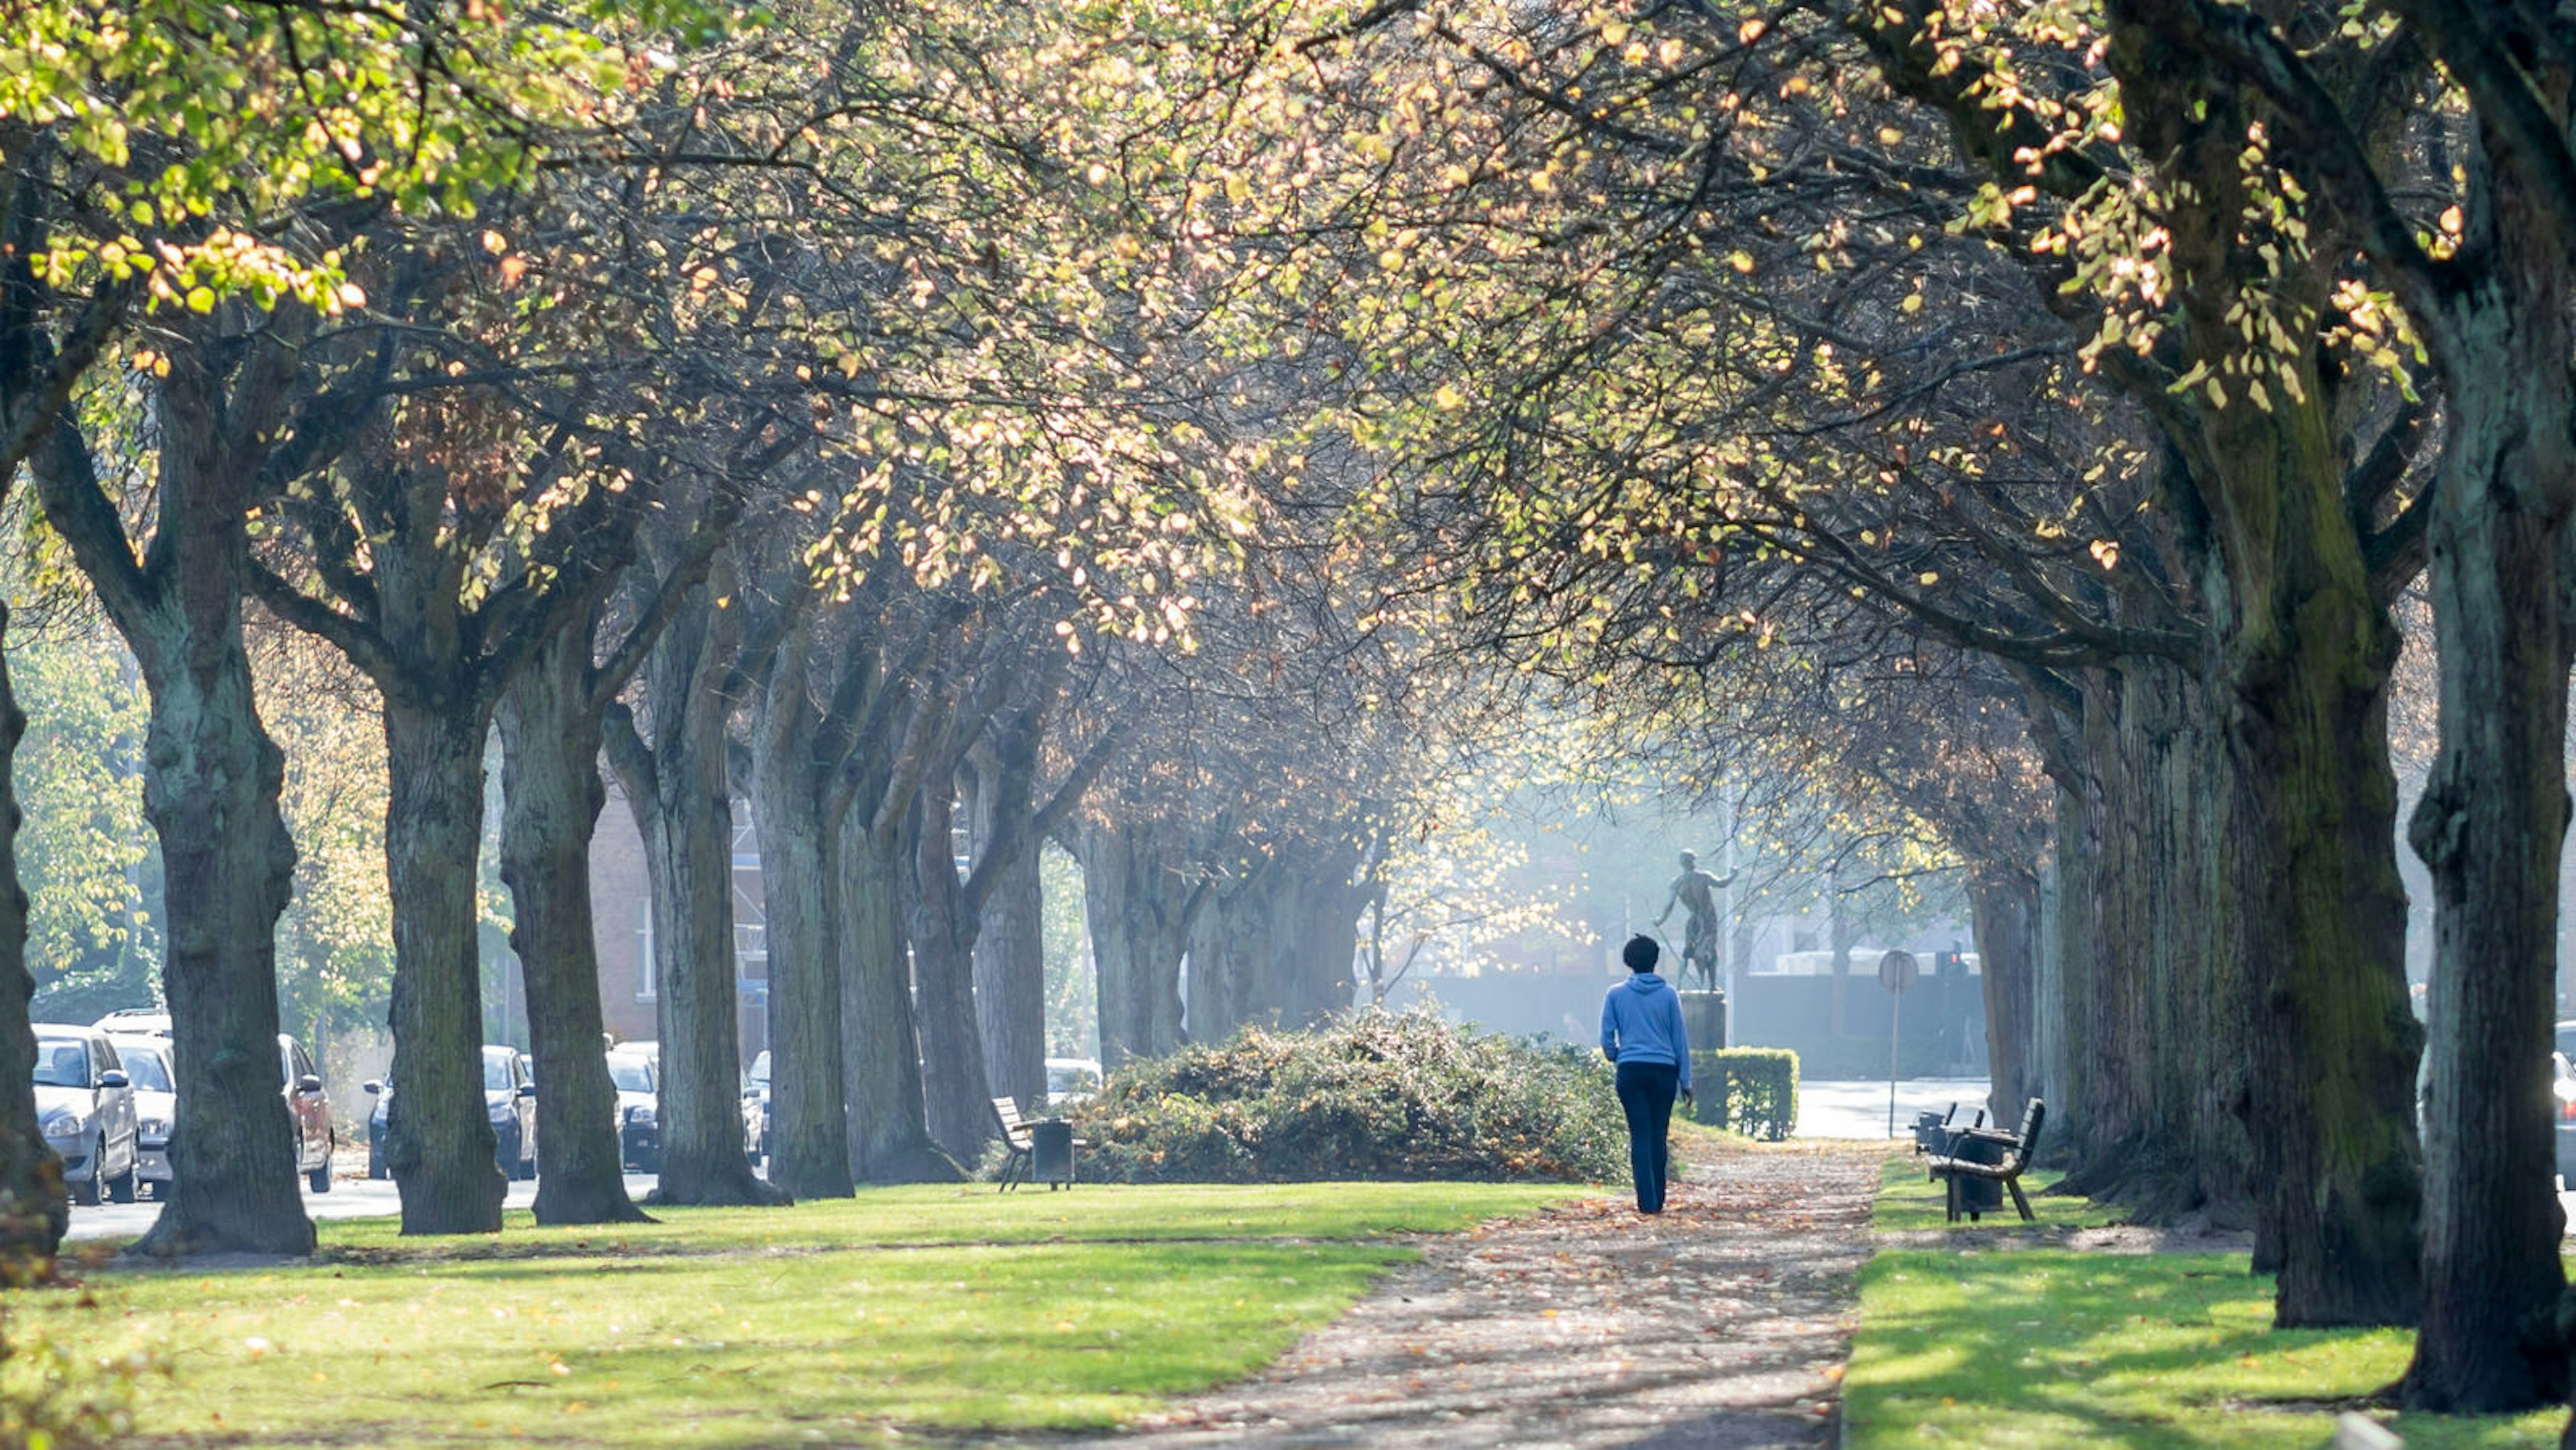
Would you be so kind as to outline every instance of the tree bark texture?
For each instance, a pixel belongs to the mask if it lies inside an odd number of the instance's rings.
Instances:
[[[451,701],[388,697],[384,716],[390,774],[386,842],[396,955],[390,1014],[394,1044],[386,1154],[401,1200],[404,1234],[498,1232],[506,1182],[496,1162],[495,1139],[483,1092],[477,877],[484,798],[483,713]]]
[[[590,846],[606,796],[598,764],[604,736],[599,712],[585,696],[591,641],[588,628],[564,630],[535,655],[501,698],[497,716],[504,752],[504,804],[500,872],[513,897],[512,947],[520,960],[528,999],[532,1054],[541,1088],[537,1104],[540,1174],[534,1208],[538,1223],[547,1225],[646,1221],[625,1188],[616,1093],[601,1046],[605,1039],[589,868]]]
[[[1047,1099],[1043,921],[1043,899],[1038,866],[1039,840],[1024,830],[1015,837],[1022,843],[1000,873],[984,906],[973,952],[974,994],[990,1093],[1042,1109]],[[990,788],[999,764],[989,751],[978,751],[975,787],[968,792],[971,833],[979,851],[1002,834],[994,817],[1003,792]]]
[[[644,843],[650,893],[661,1044],[662,1169],[652,1203],[714,1206],[776,1203],[780,1195],[751,1171],[742,1116],[727,743],[728,702],[721,690],[732,663],[734,611],[715,604],[719,584],[700,585],[656,646],[644,672],[651,737],[649,744],[631,727],[611,733],[611,752]]]
[[[2428,994],[2429,1061],[2425,1092],[2424,1308],[2413,1362],[2400,1388],[2409,1406],[2444,1413],[2497,1414],[2566,1395],[2565,1352],[2534,1355],[2532,1334],[2565,1289],[2550,1076],[2562,852],[2569,812],[2565,772],[2566,688],[2572,643],[2567,608],[2570,509],[2576,509],[2576,399],[2571,399],[2567,237],[2551,208],[2487,172],[2488,137],[2476,165],[2471,249],[2489,265],[2450,295],[2451,314],[2432,329],[2445,381],[2448,429],[2429,519],[2429,572],[2440,661],[2440,748],[2409,833],[2433,880],[2435,949]]]
[[[960,1163],[975,1163],[994,1132],[974,989],[973,951],[980,924],[961,900],[953,847],[954,770],[932,769],[917,796],[911,834],[915,870],[908,920],[912,949],[916,1029],[921,1043],[926,1117],[931,1140]]]
[[[829,862],[836,823],[828,816],[826,771],[816,757],[818,716],[808,689],[813,626],[809,616],[798,621],[771,668],[751,725],[751,788],[762,869],[772,1030],[770,1181],[797,1197],[847,1197],[853,1190],[843,1051],[841,979],[834,937],[838,927],[837,885]]]
[[[2087,951],[2097,970],[2085,1002],[2090,1014],[2068,1030],[2093,1065],[2082,1189],[2120,1202],[2149,1221],[2171,1221],[2188,1213],[2239,1223],[2254,1217],[2250,1143],[2245,1125],[2248,988],[2231,863],[2243,849],[2231,819],[2226,757],[2202,689],[2190,671],[2169,662],[2141,658],[2110,670],[2090,672],[2083,684],[2091,866],[2076,911],[2092,936]]]
[[[2034,992],[2040,945],[2039,879],[2029,867],[1996,866],[1971,869],[1967,889],[1973,933],[1980,958],[1991,1086],[1988,1103],[1992,1121],[2011,1122],[2030,1098],[2039,1096],[2033,1050]]]
[[[1087,819],[1074,836],[1074,852],[1083,868],[1086,918],[1094,955],[1098,987],[1102,1064],[1110,1071],[1131,1058],[1155,1058],[1177,1049],[1181,1039],[1179,973],[1190,927],[1202,894],[1163,851],[1161,830],[1149,823],[1122,825]]]
[[[2394,857],[2395,784],[2387,753],[2386,700],[2397,640],[2385,602],[2393,585],[2348,494],[2344,438],[2354,423],[2320,346],[2284,351],[2245,345],[2242,283],[2252,259],[2244,218],[2260,205],[2241,157],[2249,127],[2264,120],[2263,104],[2212,60],[2167,37],[2136,3],[2111,5],[2109,61],[2127,101],[2127,134],[2173,191],[2190,188],[2191,204],[2166,211],[2177,360],[2207,368],[2212,383],[2175,408],[2161,388],[2138,394],[2159,415],[2207,531],[2200,588],[2212,621],[2211,702],[2230,760],[2238,851],[2228,860],[2240,890],[2251,995],[2248,1111],[2260,1230],[2278,1251],[2275,1323],[2281,1327],[2411,1324],[2420,1309],[2421,1163],[2412,1088],[2421,1035],[2409,1006],[2403,967],[2405,900]],[[2264,305],[2296,327],[2327,313],[2348,238],[2319,210],[2269,282]]]
[[[10,767],[27,722],[16,701],[5,650],[0,650],[0,1287],[20,1287],[47,1275],[68,1223],[68,1202],[59,1159],[42,1137],[32,1084],[36,1055],[28,1008],[34,985],[25,963],[28,903],[17,869],[16,842],[22,816]],[[5,642],[9,611],[0,603],[0,642]]]
[[[177,1180],[159,1218],[133,1251],[162,1257],[221,1252],[309,1254],[315,1235],[302,1206],[279,1068],[274,928],[290,897],[296,853],[279,809],[284,759],[261,723],[243,640],[241,602],[248,562],[244,520],[278,406],[274,372],[254,367],[228,404],[200,343],[177,346],[156,406],[160,432],[158,522],[147,566],[140,565],[75,426],[58,426],[30,462],[47,510],[142,669],[151,699],[145,758],[145,809],[162,847],[168,934],[163,987],[174,1025],[172,1052],[177,1101],[172,1150]]]
[[[842,988],[842,1025],[851,1167],[859,1181],[878,1183],[954,1181],[963,1175],[957,1164],[931,1143],[926,1126],[921,1056],[911,998],[912,972],[904,918],[905,880],[910,868],[901,832],[874,830],[868,812],[853,810],[842,821],[833,867],[838,889],[836,936]]]
[[[974,952],[975,993],[991,1094],[1043,1106],[1047,1098],[1043,920],[1044,906],[1037,849],[1034,844],[1005,866],[986,905]]]

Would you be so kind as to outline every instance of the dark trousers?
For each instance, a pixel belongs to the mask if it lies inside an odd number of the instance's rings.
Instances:
[[[1617,1064],[1615,1071],[1616,1090],[1629,1128],[1632,1169],[1638,1207],[1642,1212],[1660,1212],[1664,1205],[1668,1160],[1669,1123],[1678,1088],[1678,1065],[1638,1061]]]

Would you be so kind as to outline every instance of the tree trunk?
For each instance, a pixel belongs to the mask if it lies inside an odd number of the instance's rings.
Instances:
[[[1159,849],[1160,832],[1153,825],[1117,825],[1087,820],[1075,836],[1075,850],[1084,871],[1086,917],[1094,955],[1099,998],[1101,1061],[1109,1071],[1132,1057],[1154,1058],[1171,1053],[1180,1043],[1179,971],[1190,924],[1199,907],[1200,893],[1187,887]]]
[[[650,894],[660,1032],[662,1165],[652,1204],[708,1206],[774,1204],[783,1197],[751,1170],[742,1115],[727,728],[729,703],[719,689],[732,665],[737,610],[716,603],[732,586],[722,566],[664,631],[644,670],[652,740],[624,721],[609,736],[610,752],[643,841]]]
[[[846,1079],[850,1165],[861,1182],[880,1183],[955,1181],[963,1172],[931,1143],[926,1128],[920,1054],[911,1001],[911,968],[903,916],[906,863],[897,833],[873,831],[866,812],[853,810],[842,820],[832,872],[838,884],[836,937],[842,988],[841,1020]]]
[[[176,630],[146,661],[153,705],[147,739],[145,807],[161,844],[169,927],[163,985],[172,1019],[176,1116],[172,1144],[175,1175],[169,1202],[135,1251],[160,1257],[225,1252],[302,1255],[311,1252],[315,1236],[302,1205],[280,1075],[274,933],[291,891],[295,854],[278,806],[284,759],[259,722],[248,661],[241,648],[236,601],[231,632],[202,654],[191,648],[205,637]]]
[[[636,802],[635,815],[645,844],[661,1026],[661,1173],[649,1202],[668,1205],[738,1205],[776,1202],[749,1166],[740,1094],[740,1059],[730,850],[731,818],[718,739],[696,749],[664,741],[658,767],[666,784],[659,800]]]
[[[387,698],[385,709],[389,778],[386,842],[396,959],[390,1018],[394,1045],[386,1153],[401,1199],[404,1234],[485,1233],[498,1231],[506,1182],[496,1162],[495,1136],[484,1097],[477,891],[484,785],[481,713],[448,701]]]
[[[908,916],[914,967],[914,1003],[922,1056],[926,1119],[932,1141],[960,1163],[976,1163],[994,1130],[975,999],[972,955],[979,922],[962,909],[952,841],[954,770],[932,769],[915,799],[912,832],[914,869]]]
[[[2569,514],[2576,503],[2576,402],[2571,402],[2565,253],[2546,207],[2496,192],[2481,166],[2479,193],[2494,197],[2483,247],[2496,274],[2458,294],[2444,352],[2448,435],[2430,507],[2430,576],[2440,660],[2440,750],[2409,830],[2435,886],[2435,948],[2427,1008],[2430,1047],[2425,1099],[2424,1307],[2414,1358],[2400,1389],[2409,1407],[2443,1413],[2496,1414],[2565,1396],[2565,1361],[2525,1352],[2530,1326],[2552,1311],[2566,1283],[2559,1249],[2566,1222],[2554,1185],[2556,1131],[2549,1083],[2561,855],[2569,813],[2565,764],[2570,631],[2564,615]]]
[[[1188,1040],[1201,1044],[1223,1043],[1252,1021],[1263,948],[1270,934],[1268,917],[1275,904],[1263,885],[1272,868],[1266,864],[1228,889],[1210,885],[1190,926],[1185,967],[1187,986],[1185,1023]]]
[[[1975,942],[1980,957],[1991,1085],[1989,1107],[1993,1122],[2016,1122],[2024,1104],[2037,1094],[2032,1049],[2035,971],[2040,942],[2039,878],[2025,867],[1998,866],[1971,871],[1967,888]]]
[[[991,1092],[1042,1106],[1047,1098],[1043,924],[1044,906],[1035,844],[1005,868],[985,909],[974,953],[975,996]]]
[[[772,1141],[769,1180],[797,1198],[848,1197],[853,1190],[843,1053],[841,978],[834,942],[838,915],[829,858],[832,829],[823,812],[823,786],[811,767],[811,732],[779,728],[787,723],[764,718],[753,725],[752,783],[767,927],[772,1031],[770,1102]],[[796,691],[804,690],[801,658],[794,669]],[[804,707],[772,699],[769,711]],[[772,694],[785,685],[773,679]]]
[[[2244,807],[2243,840],[2264,845],[2239,853],[2252,1001],[2249,1095],[2254,1182],[2268,1193],[2260,1227],[2277,1243],[2277,1327],[2407,1324],[2418,1314],[2421,1168],[2412,1097],[2421,1033],[2408,1004],[2403,968],[2404,898],[2393,860],[2395,785],[2385,746],[2385,687],[2396,644],[2384,610],[2358,588],[2319,588],[2293,614],[2309,643],[2298,652],[2245,649],[2228,734]]]
[[[16,702],[5,649],[0,649],[0,1288],[19,1287],[48,1274],[69,1218],[60,1161],[41,1136],[32,1085],[36,1051],[28,1011],[34,983],[25,966],[28,902],[17,871],[16,841],[22,817],[9,766],[25,730],[25,717]],[[0,603],[0,644],[5,642],[9,611]]]
[[[178,1100],[172,1152],[178,1177],[161,1215],[133,1251],[162,1257],[217,1252],[309,1254],[315,1238],[301,1201],[279,1068],[275,926],[290,897],[296,853],[279,811],[283,758],[261,725],[241,628],[249,480],[265,455],[240,440],[262,438],[276,407],[272,390],[229,412],[201,345],[177,346],[156,409],[159,430],[158,525],[149,570],[139,566],[120,517],[100,489],[86,443],[72,426],[57,426],[29,461],[49,518],[70,547],[144,674],[152,701],[145,756],[145,809],[161,845],[167,919],[164,993],[174,1022],[173,1067]]]
[[[537,1112],[541,1160],[534,1214],[541,1225],[648,1221],[626,1192],[616,1094],[601,1047],[605,1041],[588,854],[606,794],[598,771],[603,728],[583,689],[592,641],[587,627],[564,630],[538,652],[502,696],[497,717],[504,748],[504,802],[500,872],[513,897],[512,947],[522,963],[539,1094]]]

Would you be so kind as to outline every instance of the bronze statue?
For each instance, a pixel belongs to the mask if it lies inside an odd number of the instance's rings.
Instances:
[[[1686,914],[1686,944],[1682,953],[1682,975],[1698,970],[1704,990],[1716,991],[1719,981],[1720,912],[1715,893],[1732,885],[1737,873],[1720,878],[1698,869],[1696,853],[1685,849],[1678,857],[1683,872],[1673,881],[1667,903],[1654,922],[1660,928],[1676,904],[1683,906]]]

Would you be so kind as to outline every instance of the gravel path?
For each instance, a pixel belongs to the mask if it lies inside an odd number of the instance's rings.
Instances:
[[[1634,1450],[1736,1450],[1830,1445],[1852,1325],[1856,1272],[1869,1255],[1869,1205],[1884,1147],[1756,1150],[1720,1158],[1691,1172],[1659,1219],[1643,1219],[1627,1204],[1599,1200],[1463,1235],[1427,1240],[1423,1263],[1398,1271],[1345,1317],[1309,1336],[1260,1378],[1227,1387],[1108,1439],[1121,1447],[1460,1447],[1630,1447]]]

